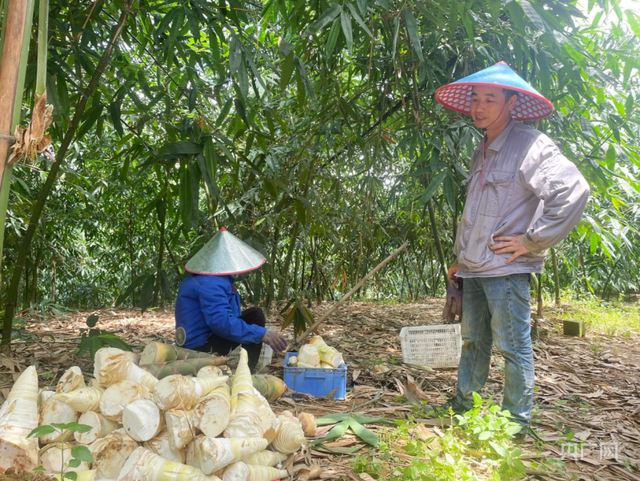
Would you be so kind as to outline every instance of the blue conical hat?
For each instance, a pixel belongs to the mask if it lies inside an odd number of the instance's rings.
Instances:
[[[194,274],[211,275],[233,275],[251,271],[260,268],[265,262],[265,257],[259,252],[223,228],[222,228],[186,264],[185,270]]]
[[[446,107],[470,116],[471,95],[473,86],[484,86],[497,87],[512,90],[519,93],[512,115],[513,120],[526,121],[541,119],[549,116],[554,110],[553,104],[513,71],[505,62],[500,62],[492,66],[452,83],[439,88],[435,94],[436,100]]]

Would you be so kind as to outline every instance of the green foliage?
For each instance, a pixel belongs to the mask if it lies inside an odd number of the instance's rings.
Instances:
[[[94,328],[98,321],[98,316],[94,314],[87,317],[86,324],[88,328],[80,328],[80,332],[81,336],[79,340],[79,346],[75,352],[79,357],[88,351],[92,360],[95,356],[95,354],[101,347],[109,346],[128,351],[133,350],[125,341],[115,333],[122,331],[111,331]]]
[[[37,438],[58,432],[63,440],[65,432],[70,432],[85,433],[91,430],[91,426],[74,422],[70,423],[53,423],[49,425],[42,425],[32,430],[26,438],[33,437]],[[70,453],[71,455],[66,464],[70,468],[77,468],[82,462],[89,463],[93,463],[93,457],[88,447],[83,445],[77,445],[72,447]],[[66,471],[64,464],[60,475],[60,479],[64,479],[77,480],[77,473],[72,471]],[[61,440],[61,451],[65,449],[65,443]]]
[[[236,7],[226,2],[212,9],[204,2],[133,4],[108,67],[89,99],[84,94],[113,29],[125,9],[123,2],[86,3],[51,0],[47,92],[55,116],[50,131],[56,151],[82,101],[88,103],[45,209],[24,270],[19,304],[26,309],[44,299],[73,307],[111,306],[114,300],[147,309],[174,297],[184,263],[223,225],[264,253],[268,259],[249,289],[253,302],[300,298],[319,301],[332,293],[332,279],[344,268],[343,278],[357,281],[406,239],[410,241],[409,253],[380,272],[360,292],[360,296],[413,298],[443,293],[442,265],[453,261],[453,239],[463,202],[468,160],[480,136],[468,119],[444,109],[432,97],[436,88],[503,59],[555,104],[555,114],[534,125],[554,139],[590,182],[592,194],[585,218],[558,250],[558,278],[545,276],[544,288],[559,286],[607,298],[640,287],[640,167],[638,103],[640,99],[638,16],[617,2],[523,1],[474,0],[470,2],[363,0],[339,3],[267,0]],[[32,212],[54,164],[43,156],[35,165],[17,164],[8,207],[3,278],[9,279]],[[27,71],[27,99],[33,99],[35,74]],[[22,107],[26,119],[33,105],[30,100]],[[444,258],[434,240],[437,234]]]
[[[451,415],[452,425],[439,435],[427,436],[421,424],[415,421],[413,417],[407,420],[396,420],[397,428],[393,430],[387,430],[374,459],[364,455],[357,457],[354,462],[356,472],[364,472],[377,479],[388,479],[392,481],[443,480],[456,479],[468,480],[483,479],[501,480],[518,479],[525,477],[525,467],[522,461],[522,450],[512,443],[513,435],[520,431],[520,425],[511,421],[508,412],[501,412],[499,406],[493,405],[491,400],[484,401],[474,393],[474,408],[463,415]],[[408,455],[412,457],[410,462],[402,461],[398,454]]]
[[[605,302],[593,297],[587,297],[571,304],[563,304],[558,308],[549,313],[549,317],[570,320],[580,320],[586,322],[588,333],[612,336],[617,335],[629,336],[640,333],[640,305],[636,302],[623,302],[619,301]],[[561,323],[557,326],[561,329]]]
[[[377,436],[363,424],[370,424],[391,423],[383,417],[371,417],[358,414],[348,413],[338,413],[336,414],[329,414],[321,417],[316,420],[318,426],[336,424],[323,438],[312,441],[316,450],[334,453],[350,454],[360,449],[360,445],[346,448],[344,447],[333,447],[323,446],[323,443],[341,438],[349,430],[361,440],[371,446],[377,447],[379,442]]]

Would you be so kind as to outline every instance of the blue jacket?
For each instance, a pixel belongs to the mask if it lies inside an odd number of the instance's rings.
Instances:
[[[256,325],[249,325],[239,318],[241,314],[240,296],[233,286],[234,280],[232,276],[212,276],[191,274],[180,283],[175,310],[176,328],[183,327],[186,333],[186,340],[183,347],[193,349],[201,347],[212,334],[239,343],[260,343],[267,329]]]

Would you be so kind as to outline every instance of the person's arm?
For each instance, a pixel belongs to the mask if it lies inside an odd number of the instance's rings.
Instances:
[[[581,218],[589,196],[589,186],[574,164],[568,160],[546,136],[541,136],[532,146],[521,166],[519,174],[528,187],[537,197],[543,201],[543,214],[525,234],[522,240],[523,245],[529,252],[538,253],[550,248],[565,239]]]
[[[202,285],[200,289],[200,304],[202,312],[208,327],[216,335],[229,340],[240,343],[252,343],[256,344],[260,343],[266,332],[266,328],[261,326],[248,324],[241,319],[233,315],[228,296],[223,285],[206,283]]]

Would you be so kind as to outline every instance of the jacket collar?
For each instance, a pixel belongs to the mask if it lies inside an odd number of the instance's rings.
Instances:
[[[487,148],[487,150],[491,150],[499,152],[504,144],[509,134],[513,128],[516,122],[512,119],[502,132],[499,135]]]

